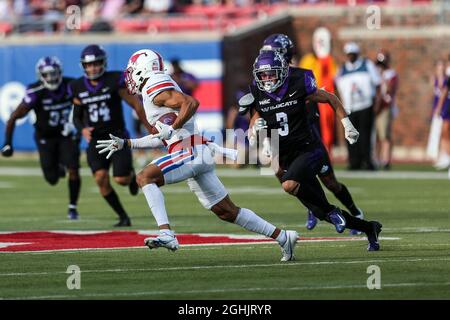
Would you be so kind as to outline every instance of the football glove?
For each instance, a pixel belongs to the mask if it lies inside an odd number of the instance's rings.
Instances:
[[[73,133],[75,131],[75,127],[72,123],[68,122],[67,122],[63,124],[63,129],[60,134],[66,137]]]
[[[171,125],[167,125],[159,121],[157,121],[155,125],[155,126],[158,131],[158,133],[152,136],[158,138],[159,138],[163,140],[167,140],[171,139],[175,131]]]
[[[349,143],[349,144],[353,144],[357,142],[359,136],[359,132],[356,130],[351,122],[348,117],[344,117],[341,121],[344,127],[345,133],[345,137]]]
[[[254,135],[258,135],[257,134],[260,130],[268,128],[267,127],[267,122],[262,118],[257,118],[253,125],[252,130]]]
[[[96,148],[98,149],[103,148],[99,152],[100,155],[109,151],[108,156],[107,154],[106,159],[109,159],[112,155],[114,153],[124,148],[124,147],[126,140],[115,136],[111,134],[109,134],[111,140],[98,140],[97,143]]]
[[[12,145],[10,144],[6,144],[2,147],[1,152],[4,157],[10,157],[12,156],[14,151]]]

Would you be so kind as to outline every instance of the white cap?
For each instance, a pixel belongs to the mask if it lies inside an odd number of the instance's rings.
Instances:
[[[345,44],[344,49],[344,53],[346,54],[350,54],[355,53],[353,54],[358,54],[360,53],[360,49],[358,45],[354,42],[349,42]]]

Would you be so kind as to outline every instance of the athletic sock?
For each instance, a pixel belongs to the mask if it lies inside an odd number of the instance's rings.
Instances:
[[[127,218],[128,216],[123,207],[118,197],[118,196],[114,190],[113,188],[112,190],[108,195],[104,196],[104,198],[108,203],[111,207],[121,219]]]
[[[234,223],[250,231],[264,235],[270,238],[276,228],[276,227],[257,215],[257,214],[250,210],[245,208],[241,208]]]
[[[69,194],[70,204],[76,207],[79,196],[81,185],[81,179],[72,180],[70,178],[68,181]]]
[[[346,221],[346,228],[348,229],[352,229],[360,231],[367,233],[372,231],[372,224],[369,222],[365,220],[354,217],[344,210],[341,210],[344,217]]]
[[[143,187],[142,186],[142,190],[153,215],[158,225],[158,226],[166,224],[169,224],[169,220],[167,214],[165,206],[163,194],[160,189],[156,184],[152,183],[153,184],[148,184]]]
[[[281,231],[277,238],[276,239],[280,245],[282,245],[286,243],[287,239],[286,231],[285,230],[281,230]]]
[[[338,192],[334,193],[335,197],[348,209],[353,216],[357,216],[360,215],[360,212],[356,206],[354,202],[350,193],[347,188],[344,184],[341,184],[341,190]]]

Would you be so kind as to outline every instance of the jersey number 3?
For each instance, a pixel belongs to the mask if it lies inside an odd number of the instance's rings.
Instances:
[[[278,112],[280,113],[276,113],[276,119],[280,126],[280,128],[278,128],[278,132],[280,136],[287,136],[289,133],[288,118],[287,114],[283,112]]]

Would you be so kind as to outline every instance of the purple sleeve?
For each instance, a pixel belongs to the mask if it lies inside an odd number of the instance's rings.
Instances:
[[[315,78],[313,72],[310,70],[306,70],[305,73],[305,87],[306,95],[309,95],[316,92],[317,90],[317,86]]]
[[[125,79],[125,73],[123,72],[121,72],[119,76],[119,79],[118,84],[119,88],[126,88]]]
[[[27,88],[25,95],[22,102],[26,105],[28,109],[32,109],[36,107],[38,105],[38,101],[39,99],[37,95],[32,88]]]

